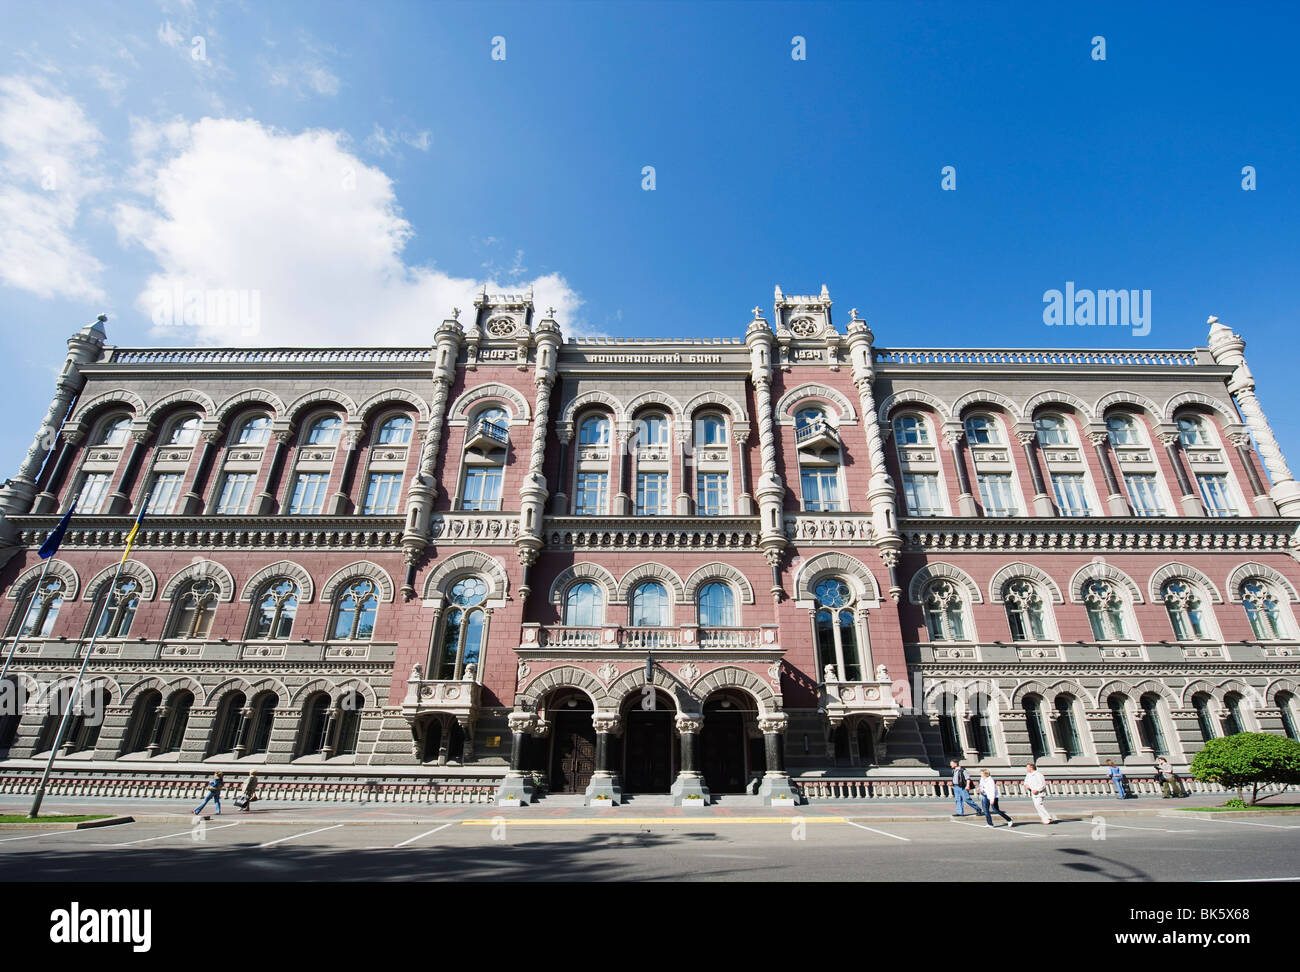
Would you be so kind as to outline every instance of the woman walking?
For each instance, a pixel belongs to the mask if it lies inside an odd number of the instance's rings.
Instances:
[[[209,802],[214,802],[216,806],[216,814],[220,815],[221,811],[220,796],[221,789],[224,783],[224,774],[218,771],[208,783],[207,794],[203,801],[193,812],[196,816],[206,807]]]
[[[994,827],[992,820],[992,812],[995,812],[1007,821],[1008,828],[1014,826],[1014,822],[1012,818],[1000,809],[998,802],[999,794],[996,782],[988,769],[980,769],[981,778],[979,785],[982,807],[986,820],[986,826]]]
[[[235,801],[237,807],[244,812],[248,812],[252,801],[256,799],[255,793],[258,785],[257,770],[250,770],[249,774],[245,781],[241,790]]]

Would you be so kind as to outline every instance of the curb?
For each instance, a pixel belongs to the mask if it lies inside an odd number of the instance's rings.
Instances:
[[[0,831],[11,830],[73,830],[90,829],[132,823],[141,818],[130,816],[113,816],[102,819],[74,822],[61,822],[40,818],[27,822],[0,823]]]

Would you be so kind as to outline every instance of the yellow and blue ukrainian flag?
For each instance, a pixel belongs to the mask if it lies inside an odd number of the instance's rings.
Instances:
[[[147,506],[147,501],[142,507],[131,529],[126,538],[126,543],[121,563],[124,563],[129,555],[132,545],[144,520]]]

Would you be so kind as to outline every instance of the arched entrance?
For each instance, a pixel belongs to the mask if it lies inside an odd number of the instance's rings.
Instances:
[[[622,786],[626,793],[668,793],[677,775],[680,759],[680,746],[674,726],[675,706],[666,693],[657,689],[653,696],[643,696],[638,692],[630,694],[623,707]]]
[[[764,763],[761,753],[761,737],[757,737],[758,753],[750,753],[748,725],[756,720],[757,712],[753,700],[735,692],[723,691],[712,694],[704,703],[701,737],[701,767],[705,784],[711,794],[745,793],[751,777],[764,771]]]
[[[546,708],[546,717],[551,721],[549,767],[550,793],[584,793],[595,771],[596,735],[593,723],[594,705],[585,694],[575,691],[558,693]]]

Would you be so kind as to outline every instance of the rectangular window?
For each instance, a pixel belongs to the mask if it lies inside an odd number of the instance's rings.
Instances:
[[[147,504],[146,509],[150,515],[170,515],[174,513],[180,493],[182,474],[178,473],[159,474],[155,479]]]
[[[668,478],[667,473],[638,474],[637,487],[636,514],[641,515],[667,515],[669,511]]]
[[[801,484],[803,499],[803,507],[805,511],[839,511],[841,507],[838,469],[802,469],[801,474]]]
[[[495,511],[501,509],[501,501],[503,477],[503,470],[497,466],[487,468],[471,468],[466,472],[464,497],[462,503],[462,509],[476,511]]]
[[[392,515],[400,512],[401,498],[402,475],[398,473],[372,473],[369,477],[363,511],[363,515]]]
[[[697,478],[697,515],[714,516],[729,514],[729,504],[728,473],[698,473]]]
[[[904,493],[908,514],[912,516],[935,516],[944,515],[945,511],[939,488],[938,476],[934,474],[904,474],[903,479]]]
[[[1231,498],[1227,476],[1222,474],[1197,475],[1198,484],[1209,516],[1224,517],[1238,516],[1238,512]]]
[[[1166,511],[1160,499],[1158,486],[1155,475],[1146,474],[1142,475],[1125,475],[1126,488],[1136,516],[1160,516],[1165,515]]]
[[[246,515],[250,511],[256,477],[254,473],[231,473],[225,476],[216,511],[219,515]]]
[[[1072,474],[1054,474],[1051,478],[1059,515],[1071,517],[1086,516],[1092,515],[1082,475]]]
[[[300,473],[296,479],[288,513],[292,515],[320,515],[323,511],[328,480],[328,473]]]
[[[596,473],[578,473],[575,496],[575,515],[603,515],[607,512],[608,484],[608,474],[601,472]]]
[[[77,499],[77,513],[90,514],[99,512],[106,494],[110,479],[109,473],[93,473],[87,475],[83,481]]]
[[[985,515],[991,517],[1004,517],[1013,516],[1019,513],[1011,476],[1006,474],[980,474],[978,478],[978,486]]]

